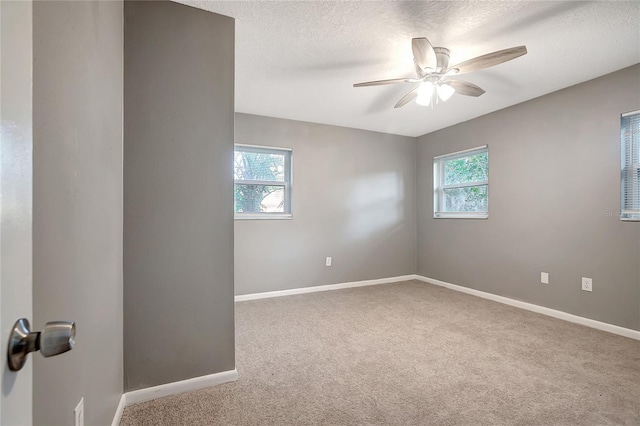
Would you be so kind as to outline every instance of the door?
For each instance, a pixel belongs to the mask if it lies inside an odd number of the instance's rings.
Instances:
[[[17,318],[32,318],[32,1],[0,1],[0,40],[1,48],[0,71],[0,97],[1,131],[0,164],[0,315],[2,372],[0,379],[2,390],[0,408],[0,424],[5,425],[17,424],[28,425],[32,423],[32,361],[30,356],[21,372],[12,372],[8,369],[6,352],[10,330]]]

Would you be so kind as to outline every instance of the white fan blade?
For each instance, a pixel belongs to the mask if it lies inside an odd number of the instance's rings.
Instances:
[[[463,62],[454,66],[450,67],[450,70],[458,69],[457,75],[463,74],[487,68],[506,62],[526,54],[527,52],[526,46],[519,46],[486,54]]]
[[[412,49],[414,57],[415,62],[422,71],[426,68],[430,68],[435,69],[437,66],[437,58],[434,49],[426,37],[420,38],[412,38]],[[420,73],[418,76],[421,77]]]
[[[416,99],[417,97],[417,93],[420,86],[418,86],[404,96],[398,101],[394,107],[395,108],[399,108],[405,105],[411,101]]]
[[[373,81],[353,84],[353,87],[363,87],[370,86],[383,85],[410,82],[412,81],[412,79],[406,78],[401,78],[397,79],[392,79]]]
[[[468,96],[478,97],[485,93],[485,90],[484,90],[478,86],[468,82],[457,80],[445,80],[444,83],[449,85],[455,89],[456,93],[463,95]]]

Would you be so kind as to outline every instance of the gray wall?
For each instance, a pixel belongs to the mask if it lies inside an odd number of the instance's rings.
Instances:
[[[9,372],[7,357],[4,353],[9,337],[11,327],[18,318],[32,318],[32,252],[33,244],[32,223],[33,173],[32,169],[33,145],[32,83],[33,35],[33,10],[31,2],[16,2],[2,1],[0,5],[0,190],[0,306],[2,328],[0,338],[3,355],[0,359],[1,378],[0,409],[0,425],[21,425],[33,423],[32,408],[33,362],[29,358],[18,373]]]
[[[40,330],[48,320],[68,319],[77,321],[77,346],[70,352],[47,360],[38,354],[32,355],[34,362],[34,424],[73,425],[73,410],[83,396],[86,425],[109,424],[113,418],[122,390],[123,353],[122,336],[122,206],[123,21],[123,2],[46,2],[33,3],[34,56],[33,77],[34,167],[33,266],[34,328]]]
[[[234,19],[171,2],[125,2],[124,251],[125,390],[131,390],[234,369],[233,240],[232,182],[234,85]]]
[[[640,109],[640,66],[635,66],[418,138],[418,274],[633,329],[640,329],[640,223],[622,223],[617,216],[619,209],[620,113]],[[489,144],[490,172],[490,211],[488,220],[433,219],[432,178],[432,157],[484,144]],[[581,291],[581,276],[593,278],[593,293]],[[540,271],[550,272],[550,285],[540,284]]]
[[[236,143],[293,148],[293,220],[235,220],[235,281],[236,295],[414,274],[416,269],[415,138],[317,124],[236,113]],[[326,256],[333,257],[333,266],[325,267]]]

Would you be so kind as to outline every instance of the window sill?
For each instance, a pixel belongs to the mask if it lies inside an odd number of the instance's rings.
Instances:
[[[234,220],[293,220],[292,214],[234,214]]]
[[[488,219],[488,212],[476,213],[472,213],[468,212],[464,213],[439,212],[438,213],[434,213],[433,218],[436,219]]]

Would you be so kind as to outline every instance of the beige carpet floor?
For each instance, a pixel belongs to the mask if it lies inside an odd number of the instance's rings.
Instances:
[[[609,424],[640,425],[640,342],[416,281],[236,303],[237,355],[238,382],[126,407],[121,425],[604,425]]]

